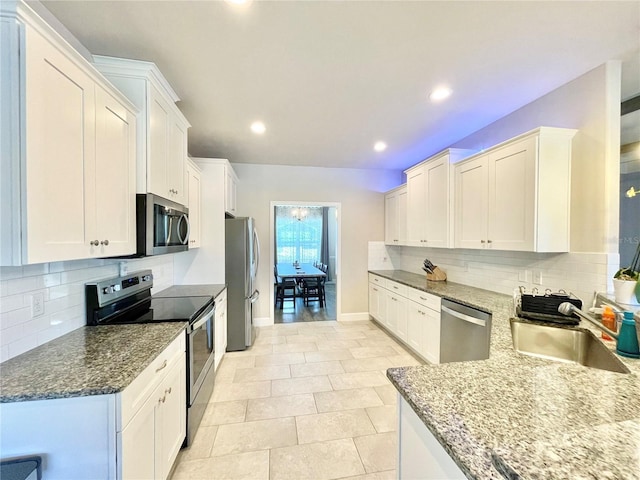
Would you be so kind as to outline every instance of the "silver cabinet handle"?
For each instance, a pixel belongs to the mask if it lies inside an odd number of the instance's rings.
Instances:
[[[107,239],[105,240],[100,242],[101,245],[108,246],[109,244],[109,240]]]
[[[167,360],[165,359],[160,367],[156,369],[156,373],[164,369],[167,365]]]
[[[171,394],[172,391],[172,387],[167,388],[169,389],[165,389],[165,394]]]
[[[487,243],[490,243],[488,244],[492,243],[492,240],[487,240]]]
[[[483,240],[479,241],[483,244],[485,243],[485,240]]]
[[[90,245],[93,246],[97,246],[101,243],[97,240],[92,240],[94,241],[90,241]]]

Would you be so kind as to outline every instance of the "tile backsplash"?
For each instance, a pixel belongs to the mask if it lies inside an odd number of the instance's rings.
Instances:
[[[84,284],[93,281],[112,277],[119,274],[119,264],[124,260],[112,259],[92,259],[29,265],[18,267],[0,267],[0,362],[9,359],[85,325],[85,303]],[[133,272],[144,269],[152,269],[154,276],[154,293],[173,285],[174,276],[173,255],[159,256],[125,260],[128,271]],[[44,313],[38,316],[32,316],[32,304],[34,295],[42,295],[44,302]]]
[[[553,291],[561,289],[574,294],[583,300],[586,305],[590,304],[595,291],[604,292],[611,289],[610,282],[619,264],[618,254],[594,253],[538,253],[485,250],[445,249],[397,246],[387,246],[382,242],[369,242],[369,269],[375,270],[398,269],[420,274],[425,274],[421,268],[423,260],[427,258],[446,272],[449,281],[511,295],[516,287],[522,285],[530,292],[534,287],[543,292],[547,287]]]

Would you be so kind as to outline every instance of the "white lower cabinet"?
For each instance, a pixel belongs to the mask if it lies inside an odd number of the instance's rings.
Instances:
[[[44,455],[43,478],[50,480],[83,480],[87,478],[127,480],[167,479],[186,435],[186,382],[185,337],[183,333],[167,347],[121,393],[113,394],[6,403],[0,403],[0,439],[3,457],[14,457],[30,453]]]
[[[217,369],[225,353],[227,345],[227,294],[226,289],[215,298],[215,306],[214,335],[215,339],[214,368]]]
[[[181,336],[168,347],[121,395],[122,415],[122,429],[117,433],[121,468],[119,479],[166,479],[177,456],[186,435],[186,376],[185,337]]]
[[[385,324],[390,331],[397,337],[406,343],[407,339],[407,299],[404,297],[392,291],[387,290],[385,293],[386,295],[386,313]]]
[[[444,479],[457,480],[467,479],[460,468],[454,461],[402,396],[398,394],[398,452],[397,479],[440,480]]]
[[[436,364],[440,362],[440,297],[383,278],[373,274],[369,274],[369,315],[387,329],[389,333],[404,343],[417,354],[431,363]]]

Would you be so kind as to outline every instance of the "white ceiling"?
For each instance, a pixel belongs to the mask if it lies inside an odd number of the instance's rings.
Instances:
[[[406,168],[610,59],[624,59],[623,99],[640,91],[640,2],[600,1],[561,2],[451,1],[256,1],[241,7],[220,1],[62,1],[44,1],[45,5],[91,53],[154,61],[182,99],[178,105],[193,126],[189,132],[189,154],[200,157],[224,157],[233,162],[365,168]],[[436,105],[427,99],[430,89],[447,83],[455,93],[447,100]],[[258,118],[266,124],[266,134],[257,137],[248,126]],[[373,144],[380,139],[389,145],[383,153],[373,152]]]

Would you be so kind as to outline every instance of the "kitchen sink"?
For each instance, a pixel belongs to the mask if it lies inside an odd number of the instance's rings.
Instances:
[[[629,369],[619,360],[615,354],[611,351],[589,330],[576,328],[563,328],[511,319],[511,329],[514,349],[520,353],[536,357],[569,363],[574,363],[594,368],[620,373],[630,373]]]

